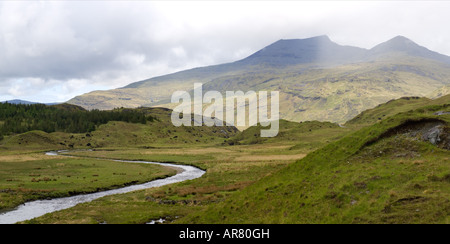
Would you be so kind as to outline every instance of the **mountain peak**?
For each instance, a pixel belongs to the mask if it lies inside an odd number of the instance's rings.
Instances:
[[[389,40],[376,46],[369,51],[371,55],[375,55],[377,57],[381,55],[385,55],[389,54],[400,53],[410,56],[425,58],[432,59],[446,63],[450,63],[450,57],[432,51],[424,47],[417,44],[411,40],[403,36],[397,36]]]
[[[372,48],[371,51],[374,54],[390,53],[395,52],[403,52],[409,54],[411,54],[416,56],[420,53],[424,53],[427,49],[423,47],[420,46],[411,40],[403,36],[397,36],[393,38]]]
[[[389,42],[403,42],[405,43],[412,42],[411,40],[404,36],[400,35],[397,36],[388,41]]]
[[[408,48],[415,47],[420,47],[419,45],[407,38],[403,36],[397,36],[384,43],[386,45],[384,46],[389,46],[393,48],[398,49],[404,50]]]
[[[245,59],[240,61],[241,63],[252,64],[266,64],[274,66],[280,66],[310,63],[339,63],[344,60],[353,60],[355,56],[362,55],[363,49],[354,47],[342,46],[335,43],[326,35],[319,36],[303,39],[282,39],[264,48]]]
[[[320,35],[322,36],[318,36],[302,39],[281,39],[278,41],[272,44],[265,48],[271,48],[282,45],[282,46],[286,47],[297,48],[300,46],[305,45],[313,45],[311,46],[323,45],[328,44],[326,45],[332,44],[336,44],[326,35]]]
[[[319,35],[321,36],[317,36],[305,39],[305,40],[309,39],[313,39],[327,41],[332,42],[328,35]]]
[[[318,35],[320,36],[316,36],[302,39],[282,39],[279,41],[293,41],[300,42],[317,41],[327,41],[332,42],[330,38],[326,35]]]

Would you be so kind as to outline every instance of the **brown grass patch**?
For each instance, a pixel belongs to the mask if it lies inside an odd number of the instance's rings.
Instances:
[[[174,149],[154,150],[147,150],[141,153],[144,155],[162,154],[181,155],[198,155],[216,153],[230,153],[231,151],[227,149],[223,148],[217,148],[212,147],[208,148],[194,148],[190,149],[186,148],[180,149]]]
[[[25,154],[21,155],[6,155],[0,156],[0,162],[20,162],[33,161],[49,159],[50,156],[49,156],[42,154]],[[59,158],[57,159],[64,158],[61,156],[51,156],[52,160],[53,159]]]
[[[189,195],[200,195],[211,194],[223,191],[234,191],[242,189],[248,186],[254,182],[252,181],[247,181],[245,182],[236,182],[238,183],[222,186],[212,186],[214,185],[200,187],[190,186],[179,188],[173,189],[169,188],[169,192],[166,192],[162,190],[151,194],[153,197],[158,198],[163,198],[169,195],[177,195],[183,197],[185,197]]]
[[[303,158],[307,155],[305,154],[295,154],[293,155],[251,155],[241,156],[236,158],[235,161],[241,161],[239,162],[246,161],[283,161],[298,160]]]

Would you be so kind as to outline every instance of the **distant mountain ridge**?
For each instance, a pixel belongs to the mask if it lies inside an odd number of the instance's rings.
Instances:
[[[271,64],[277,66],[308,63],[312,63],[324,65],[329,64],[346,64],[354,62],[372,61],[385,54],[401,53],[406,55],[431,59],[450,64],[450,57],[430,50],[417,44],[404,36],[398,36],[376,46],[371,49],[367,49],[349,46],[343,46],[335,43],[327,36],[319,36],[305,39],[294,39],[280,40],[266,47],[246,58],[237,62],[241,64],[258,64],[262,63]]]
[[[54,105],[61,104],[59,103],[43,103],[27,101],[25,100],[16,99],[12,100],[2,101],[1,103],[19,104],[30,105],[35,104],[39,104]]]
[[[246,91],[275,90],[280,91],[281,104],[280,113],[281,118],[294,121],[315,120],[337,122],[345,122],[365,110],[390,100],[408,96],[426,96],[430,94],[441,94],[450,83],[450,57],[430,50],[417,44],[405,37],[399,36],[378,45],[370,49],[339,45],[326,36],[320,36],[304,39],[280,40],[243,59],[230,63],[196,68],[132,83],[122,88],[105,91],[97,91],[76,97],[68,102],[89,109],[111,109],[117,107],[161,106],[171,108],[175,106],[169,102],[172,93],[178,90],[192,91],[194,82],[204,83],[204,91],[215,90],[222,92],[242,90]]]

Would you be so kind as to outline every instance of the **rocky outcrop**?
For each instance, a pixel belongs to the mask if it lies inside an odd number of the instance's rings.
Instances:
[[[422,136],[422,140],[430,142],[432,144],[448,150],[450,150],[450,128],[443,125],[437,125],[423,132]]]
[[[392,128],[377,138],[368,142],[365,146],[368,146],[380,140],[380,139],[395,136],[403,136],[415,138],[419,140],[425,141],[444,149],[450,150],[450,128],[446,122],[441,120],[435,119],[422,119],[424,120],[412,121],[407,121],[400,125],[396,127]]]
[[[430,129],[422,135],[422,139],[426,141],[428,141],[434,145],[436,145],[440,143],[441,141],[441,137],[443,130],[443,126],[439,125]]]

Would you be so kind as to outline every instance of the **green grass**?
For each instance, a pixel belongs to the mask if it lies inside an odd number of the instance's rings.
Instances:
[[[262,138],[260,135],[261,130],[267,129],[259,125],[249,128],[231,138],[226,140],[224,144],[231,145],[274,144],[272,143],[290,145],[290,150],[298,152],[308,153],[329,143],[330,142],[338,139],[352,131],[352,128],[344,128],[335,123],[314,121],[298,122],[293,122],[284,120],[280,120],[279,128],[279,132],[276,137],[268,138]]]
[[[392,100],[386,103],[378,105],[376,108],[368,109],[346,123],[345,126],[354,127],[352,126],[361,127],[368,126],[386,119],[397,114],[406,112],[421,108],[426,106],[450,104],[450,95],[448,95],[432,100],[427,98],[419,97],[406,97],[395,100]]]
[[[365,111],[346,123],[347,126],[356,124],[365,126],[373,124],[381,121],[389,117],[397,114],[401,112],[404,112],[415,109],[419,107],[423,107],[433,101],[427,98],[411,97],[406,97],[399,99],[395,100],[382,104],[381,104],[374,108]]]
[[[175,170],[155,165],[135,164],[131,164],[94,159],[58,158],[54,159],[48,156],[46,157],[39,154],[30,154],[19,156],[1,156],[0,167],[0,210],[10,209],[27,201],[68,196],[84,193],[95,192],[108,189],[119,188],[130,184],[134,184],[146,182],[159,178],[164,178],[175,174]]]
[[[288,146],[272,145],[252,145],[213,147],[193,146],[182,148],[125,149],[121,150],[101,150],[90,152],[77,152],[72,154],[81,156],[149,160],[159,157],[164,158],[171,158],[176,161],[194,165],[207,170],[206,174],[201,178],[157,188],[106,197],[65,210],[43,216],[27,223],[146,223],[153,219],[166,218],[173,220],[180,218],[194,212],[203,210],[209,205],[223,200],[234,194],[264,177],[285,167],[304,155],[291,155],[287,158],[283,158],[283,152],[292,153]],[[252,161],[255,156],[263,157]],[[260,156],[263,151],[266,155]]]
[[[208,210],[194,213],[176,223],[446,223],[450,212],[450,188],[448,179],[450,170],[448,151],[417,140],[401,136],[384,138],[385,133],[412,120],[419,121],[423,119],[438,119],[450,122],[450,116],[432,116],[435,111],[448,108],[448,106],[434,106],[398,115],[349,135],[314,152],[310,153],[307,157],[248,187],[221,203],[210,206]]]

